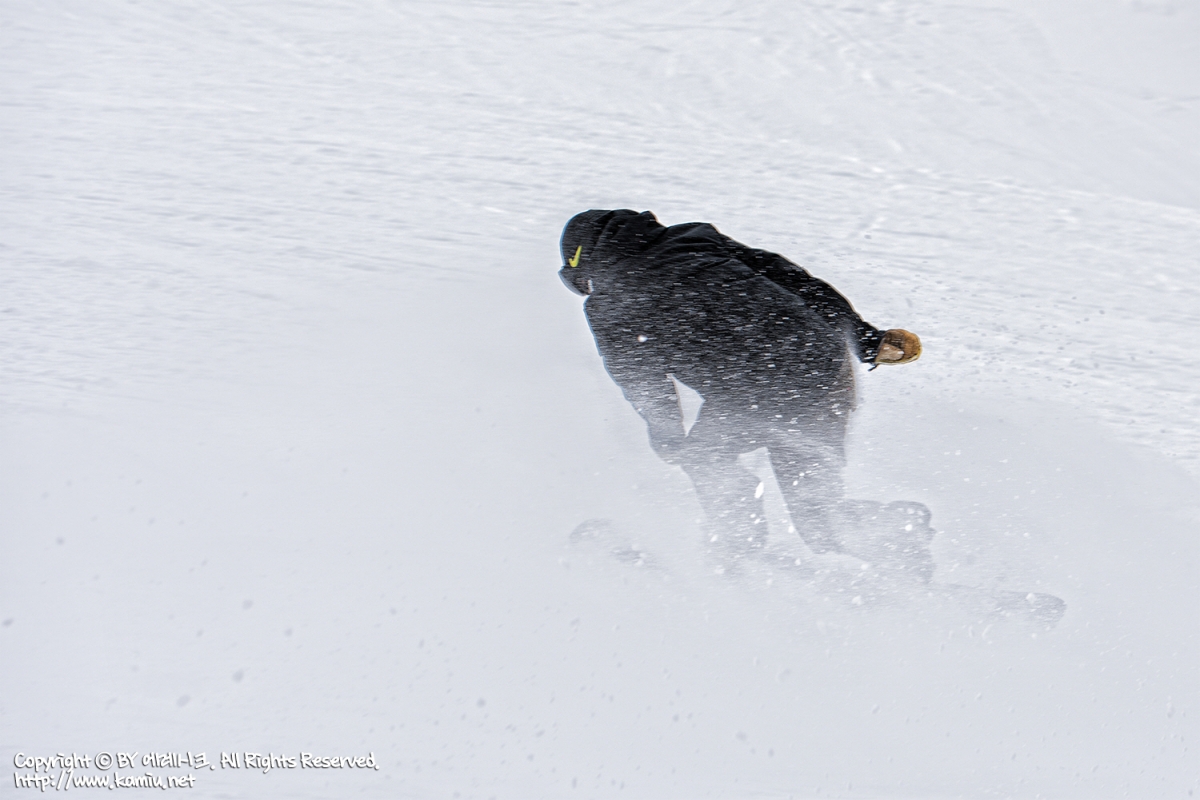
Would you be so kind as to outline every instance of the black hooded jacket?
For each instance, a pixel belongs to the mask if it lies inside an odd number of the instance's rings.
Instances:
[[[628,210],[592,210],[574,216],[565,227],[561,245],[565,263],[559,276],[575,292],[586,295],[585,312],[607,370],[652,429],[679,429],[679,414],[670,375],[702,394],[710,413],[757,411],[809,417],[830,408],[853,408],[853,372],[847,358],[873,361],[884,333],[864,322],[835,289],[777,254],[745,247],[702,222],[663,227],[651,213]]]

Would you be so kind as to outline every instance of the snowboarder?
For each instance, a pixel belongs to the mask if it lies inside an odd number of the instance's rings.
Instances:
[[[841,477],[847,421],[856,401],[851,357],[873,365],[909,363],[921,354],[919,337],[905,330],[879,330],[865,322],[836,290],[778,254],[748,247],[721,234],[710,224],[693,222],[664,228],[650,211],[592,210],[576,215],[566,224],[561,241],[563,283],[586,299],[585,312],[606,369],[647,425],[651,447],[662,459],[682,467],[691,479],[706,517],[710,541],[718,542],[735,558],[765,544],[766,528],[758,478],[738,463],[738,456],[765,446],[797,531],[813,552],[848,552],[869,561],[915,572],[927,581],[931,573],[929,511],[919,503],[880,503],[844,500]],[[694,425],[685,431],[677,383],[691,388],[704,399]]]

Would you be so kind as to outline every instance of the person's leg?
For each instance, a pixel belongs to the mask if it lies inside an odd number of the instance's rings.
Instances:
[[[757,477],[743,468],[735,457],[688,460],[683,466],[694,486],[698,499],[706,517],[706,532],[710,541],[734,552],[740,552],[762,546],[765,542],[767,530],[761,499],[755,496],[760,481]]]
[[[775,442],[769,449],[773,469],[797,533],[815,553],[841,552],[841,533],[844,526],[842,470],[844,466],[844,452],[839,442],[813,437],[797,437]]]
[[[738,554],[764,545],[767,535],[767,526],[761,495],[758,491],[759,478],[739,464],[739,454],[755,449],[759,445],[749,444],[740,425],[706,407],[687,437],[687,445],[681,452],[680,464],[691,480],[706,518],[706,537],[722,551]]]
[[[842,471],[845,456],[839,439],[811,437],[784,440],[770,449],[773,466],[797,531],[814,553],[843,552],[890,571],[910,573],[928,582],[933,573],[933,560],[928,546],[933,534],[929,510],[920,503],[903,501],[887,503],[865,500],[848,500],[843,497]]]

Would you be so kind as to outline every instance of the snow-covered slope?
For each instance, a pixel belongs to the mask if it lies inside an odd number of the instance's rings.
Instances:
[[[5,755],[102,750],[376,754],[381,770],[199,771],[200,796],[608,797],[1181,797],[1200,789],[1196,754],[1200,611],[1197,571],[1200,379],[1192,336],[1199,306],[1198,5],[1184,2],[574,2],[222,2],[9,4],[0,9],[0,371],[1,662],[0,743]],[[927,352],[917,364],[863,375],[848,476],[856,496],[921,500],[933,508],[940,579],[1061,594],[1070,609],[1053,633],[985,623],[938,605],[852,606],[766,574],[718,579],[701,557],[688,481],[648,453],[640,423],[601,368],[576,299],[557,282],[557,234],[569,215],[589,207],[652,208],[667,224],[703,218],[739,240],[785,253],[840,288],[872,323],[919,331]],[[605,517],[667,568],[633,567],[567,543],[580,521]]]

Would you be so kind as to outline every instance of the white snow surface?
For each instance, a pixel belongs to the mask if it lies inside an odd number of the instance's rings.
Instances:
[[[150,770],[198,776],[191,796],[485,798],[1176,798],[1200,795],[1199,363],[1200,310],[1200,4],[1192,0],[701,0],[250,2],[65,0],[0,5],[0,564],[0,751],[16,776],[15,756],[108,751],[376,755],[380,770]],[[762,571],[719,577],[701,554],[698,507],[685,477],[649,452],[642,424],[604,372],[576,298],[557,281],[559,231],[574,212],[619,207],[654,210],[665,224],[704,219],[745,243],[781,252],[837,286],[874,325],[918,331],[926,352],[915,364],[862,373],[847,476],[852,496],[923,501],[932,509],[939,580],[1061,595],[1069,610],[1053,632],[1032,630],[911,598],[860,607]],[[656,560],[640,568],[567,542],[575,526],[604,517]],[[819,564],[787,532],[775,498],[772,540]]]

